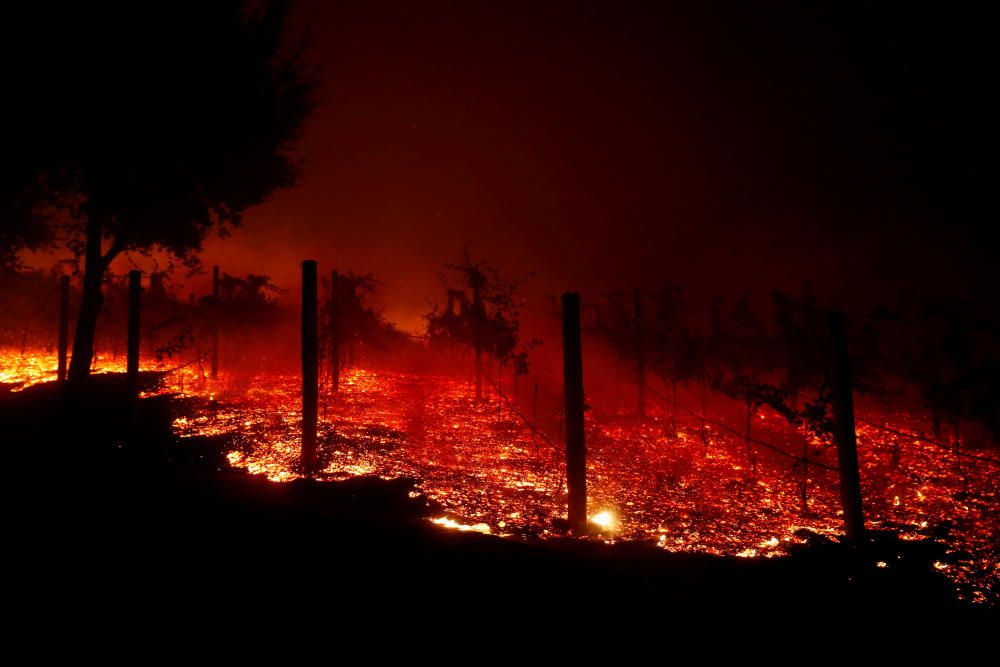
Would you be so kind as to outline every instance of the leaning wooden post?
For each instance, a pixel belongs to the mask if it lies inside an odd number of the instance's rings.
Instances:
[[[211,363],[211,379],[216,380],[218,375],[219,355],[219,327],[218,323],[219,313],[220,287],[219,267],[214,265],[213,270],[212,301],[212,340]]]
[[[141,272],[137,270],[130,270],[129,277],[128,322],[127,345],[127,377],[130,388],[134,388],[138,377],[140,348],[140,306],[141,284]]]
[[[847,539],[854,544],[861,544],[865,538],[865,532],[855,427],[852,388],[847,340],[846,319],[843,313],[835,312],[830,314],[830,324],[832,344],[832,396],[834,423],[834,437],[837,448],[840,479],[840,492]]]
[[[586,453],[584,427],[584,401],[580,309],[580,301],[578,293],[564,293],[562,297],[564,389],[566,448],[566,474],[568,490],[568,518],[571,530],[578,534],[585,534],[587,529]]]
[[[60,279],[59,329],[58,332],[58,366],[57,377],[59,382],[65,381],[67,376],[68,338],[69,324],[69,295],[70,279],[68,275],[63,275]]]
[[[314,472],[316,465],[316,446],[317,438],[319,359],[318,346],[317,262],[313,260],[305,260],[302,265],[301,338],[302,370],[302,432],[301,463],[303,471],[307,474]]]
[[[638,417],[646,417],[646,371],[645,346],[642,310],[641,291],[637,288],[634,292],[634,326],[636,365],[636,372],[638,407]]]

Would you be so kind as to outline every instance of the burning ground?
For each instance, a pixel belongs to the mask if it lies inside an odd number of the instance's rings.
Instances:
[[[755,558],[781,556],[800,543],[835,540],[841,529],[834,448],[792,429],[777,414],[764,410],[755,416],[749,456],[740,428],[740,408],[714,396],[706,423],[688,405],[697,402],[683,391],[676,405],[664,395],[645,420],[623,413],[612,396],[590,395],[587,422],[589,515],[596,543],[644,542],[666,550]],[[557,395],[543,388],[537,404],[527,386],[494,388],[486,401],[476,404],[469,381],[458,377],[357,369],[344,376],[339,394],[320,393],[320,479],[335,481],[361,477],[415,480],[411,498],[426,505],[429,518],[442,527],[486,533],[528,542],[565,537],[566,488]],[[1000,526],[995,510],[1000,494],[995,465],[987,461],[955,455],[923,435],[928,425],[902,411],[887,415],[860,405],[858,433],[868,526],[911,542],[934,539],[946,547],[933,566],[947,576],[961,600],[996,605],[1000,576],[997,548]],[[278,483],[299,478],[300,380],[293,374],[222,375],[217,381],[203,381],[191,367],[167,373],[147,395],[179,395],[182,408],[172,423],[177,438],[193,444],[224,441],[229,465]],[[52,372],[46,356],[6,354],[0,372],[9,391],[35,384]],[[873,565],[884,571],[906,566],[885,552]],[[809,466],[785,453],[800,453],[806,446]],[[100,370],[118,370],[114,360],[98,361]]]

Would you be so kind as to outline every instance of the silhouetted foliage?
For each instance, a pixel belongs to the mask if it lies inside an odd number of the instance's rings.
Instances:
[[[49,271],[33,270],[16,271],[0,267],[0,311],[4,316],[0,318],[0,346],[23,349],[30,347],[51,347],[55,342],[57,319],[57,299],[60,270],[56,267]]]
[[[336,302],[328,298],[321,302],[321,346],[334,368],[333,377],[337,382],[341,369],[355,365],[359,348],[384,351],[394,344],[409,339],[369,304],[369,299],[377,293],[382,284],[371,274],[360,275],[348,270],[345,274],[336,273],[336,291],[330,291],[332,278],[321,281],[328,293],[335,296]]]
[[[219,281],[219,298],[214,310],[216,319],[222,330],[231,333],[259,331],[274,321],[280,308],[276,297],[282,290],[270,282],[270,276],[249,274],[244,277],[238,277],[223,273]],[[212,296],[203,297],[203,302],[207,305]]]
[[[595,305],[589,310],[592,314],[591,327],[598,332],[622,358],[633,358],[635,353],[635,332],[633,306],[631,296],[622,290],[616,290],[605,295],[601,303]],[[552,314],[559,316],[559,311],[555,310]]]
[[[26,174],[24,169],[6,169],[8,162],[19,158],[9,156],[0,163],[0,174],[0,272],[8,272],[22,267],[18,253],[23,250],[35,250],[50,245],[52,241],[52,230],[44,223],[40,212],[42,197],[33,174]]]
[[[230,364],[245,359],[247,349],[257,340],[268,337],[271,330],[281,325],[288,315],[278,298],[282,290],[271,282],[268,276],[250,274],[240,277],[222,273],[219,282],[219,298],[207,295],[196,300],[192,295],[188,301],[181,300],[168,290],[162,279],[154,279],[143,297],[143,340],[158,362],[192,356],[201,369],[210,352],[213,335],[217,331],[225,339]]]
[[[288,9],[287,1],[247,4],[234,0],[209,3],[183,1],[154,6],[141,3],[41,6],[47,14],[23,25],[33,38],[22,61],[34,64],[32,75],[14,95],[26,101],[33,114],[25,119],[28,136],[37,140],[34,181],[50,198],[63,206],[73,222],[65,230],[64,240],[85,260],[85,278],[70,375],[79,378],[89,372],[103,273],[120,253],[161,251],[194,268],[204,237],[213,229],[223,234],[241,221],[242,212],[295,181],[296,172],[290,151],[313,104],[314,81],[304,68],[299,44],[287,49],[282,40]],[[24,245],[40,241],[23,233],[14,239]]]
[[[703,348],[688,327],[683,298],[683,286],[675,283],[668,283],[652,295],[654,304],[652,330],[647,337],[651,350],[652,370],[658,375],[668,380],[672,385],[685,384],[708,373],[703,353]]]
[[[774,318],[780,343],[783,348],[786,375],[784,388],[793,404],[797,403],[800,390],[805,387],[815,387],[823,382],[827,373],[826,343],[828,334],[826,317],[817,309],[815,300],[808,292],[799,297],[775,289],[771,295],[774,308]]]
[[[516,294],[521,281],[503,279],[497,269],[484,261],[473,261],[468,245],[463,251],[461,262],[445,264],[446,271],[458,276],[458,283],[452,283],[444,272],[440,276],[448,304],[446,309],[434,304],[431,312],[426,315],[428,336],[432,344],[456,344],[472,348],[479,344],[483,352],[502,364],[513,366],[518,376],[528,373],[528,352],[541,341],[534,339],[525,342],[520,339],[520,302]]]
[[[968,417],[984,423],[996,435],[1000,435],[1000,417],[995,407],[1000,400],[1000,389],[997,379],[1000,368],[1000,331],[995,323],[981,314],[971,304],[959,299],[938,299],[907,303],[897,309],[879,308],[862,326],[863,366],[870,374],[897,381],[915,389],[922,405],[930,411],[934,435],[940,437],[943,423],[951,425],[957,437],[961,420]]]

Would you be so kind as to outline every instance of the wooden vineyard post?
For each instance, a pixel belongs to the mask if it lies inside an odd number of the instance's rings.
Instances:
[[[636,373],[638,409],[638,416],[643,419],[646,415],[646,366],[641,291],[637,288],[634,292],[634,326],[636,365]]]
[[[317,262],[313,260],[305,260],[302,265],[301,336],[302,378],[302,426],[301,465],[304,472],[309,474],[315,471],[317,438],[319,357],[318,346]]]
[[[334,269],[331,273],[331,288],[329,324],[330,348],[330,379],[333,392],[337,392],[339,388],[339,382],[341,370],[340,365],[340,317],[339,308],[340,304],[339,285],[339,273]]]
[[[840,493],[847,538],[852,544],[861,544],[865,538],[864,520],[856,439],[852,389],[847,340],[846,319],[843,313],[835,312],[830,314],[830,324],[832,344],[832,396],[834,423],[834,437],[837,448],[840,479]]]
[[[140,337],[141,272],[137,270],[130,270],[129,276],[128,321],[127,346],[127,378],[130,388],[134,389],[136,387],[139,369]]]
[[[214,265],[213,270],[212,301],[212,340],[211,363],[211,379],[217,379],[219,362],[219,327],[218,323],[219,313],[220,287],[219,267]]]
[[[67,377],[68,338],[69,322],[69,295],[70,279],[68,275],[63,275],[60,279],[59,326],[58,333],[58,363],[57,377],[59,382],[64,382]]]
[[[566,474],[568,490],[568,519],[571,530],[578,534],[586,534],[587,527],[586,453],[584,423],[584,401],[580,309],[580,301],[578,293],[563,293],[562,298],[563,358],[566,448]]]

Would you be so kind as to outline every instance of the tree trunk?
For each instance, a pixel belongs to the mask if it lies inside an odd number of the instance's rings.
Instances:
[[[70,288],[68,275],[63,275],[60,279],[60,295],[59,318],[58,343],[57,375],[59,383],[65,381],[67,372],[67,358],[69,323],[69,296]]]
[[[103,221],[99,213],[95,213],[91,207],[85,233],[85,269],[78,320],[76,325],[68,378],[72,382],[82,381],[89,376],[94,353],[94,344],[97,322],[103,302],[102,285],[106,264],[101,252],[101,245],[103,234]]]

